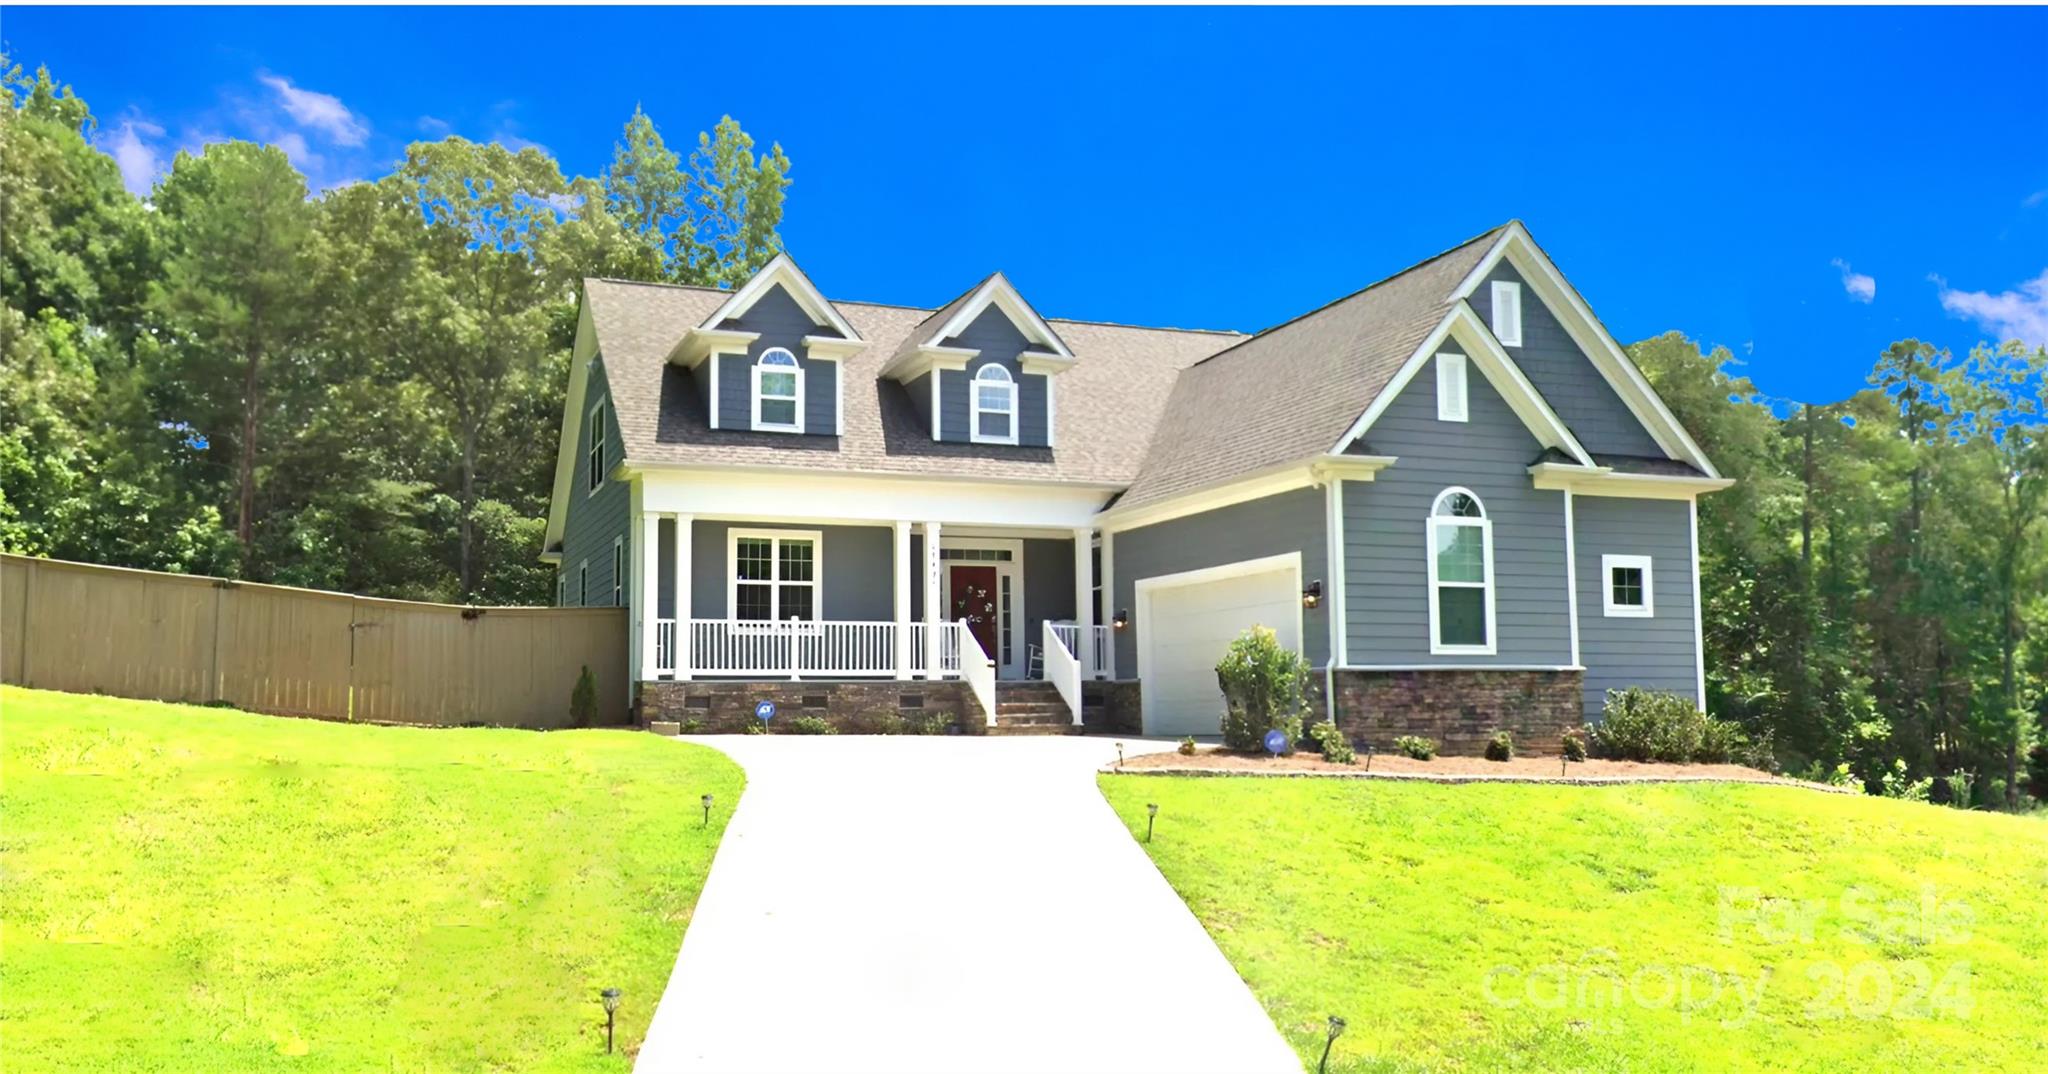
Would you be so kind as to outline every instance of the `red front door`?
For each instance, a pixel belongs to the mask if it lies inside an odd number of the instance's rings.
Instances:
[[[966,564],[951,564],[949,568],[950,604],[948,619],[965,620],[984,653],[1001,665],[1005,655],[997,652],[998,624],[998,575],[994,566]]]

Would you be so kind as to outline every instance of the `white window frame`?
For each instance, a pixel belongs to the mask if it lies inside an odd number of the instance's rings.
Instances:
[[[1006,367],[992,362],[981,367],[970,380],[970,438],[973,443],[1015,445],[1019,443],[1019,396],[1016,378]],[[983,435],[980,419],[984,413],[994,414],[1005,413],[1009,420],[1009,432],[1006,437]],[[1008,401],[1007,410],[983,410],[981,393],[984,387],[999,387],[1003,389]],[[992,373],[999,374],[1000,378],[986,378]]]
[[[612,553],[612,607],[624,607],[625,581],[624,577],[626,564],[623,535],[615,537]]]
[[[579,565],[578,607],[588,606],[588,559],[584,558]]]
[[[764,580],[748,580],[746,584],[754,585],[767,584],[770,588],[770,614],[774,622],[785,622],[781,614],[780,597],[784,586],[808,586],[812,589],[811,616],[802,622],[814,623],[822,621],[822,531],[787,529],[735,529],[728,530],[726,610],[726,621],[737,624],[737,589],[741,583],[737,568],[737,548],[741,540],[767,540],[771,542],[769,557],[771,578]],[[785,541],[807,541],[812,547],[812,578],[808,581],[785,581],[780,576],[781,561],[780,550]]]
[[[1611,617],[1648,618],[1654,616],[1653,563],[1650,555],[1603,554],[1602,559],[1602,601],[1604,616]],[[1614,599],[1614,570],[1631,568],[1640,569],[1642,578],[1643,602],[1639,605],[1617,604]]]
[[[751,426],[754,430],[802,434],[804,430],[805,404],[805,377],[802,362],[788,348],[772,347],[767,349],[754,361],[751,378],[752,394]],[[794,423],[769,423],[762,420],[762,379],[770,373],[780,374],[786,372],[794,377],[793,411]],[[786,367],[778,363],[770,366],[769,359],[777,355],[788,358],[790,365]],[[780,400],[792,398],[779,395],[773,398]]]
[[[607,439],[604,420],[607,399],[601,396],[588,413],[586,427],[586,452],[588,473],[585,494],[593,493],[602,487],[606,478],[605,467],[605,451]]]
[[[1455,486],[1442,490],[1433,500],[1426,525],[1426,556],[1430,653],[1434,655],[1496,655],[1498,646],[1495,608],[1496,596],[1491,518],[1487,515],[1483,500],[1467,488]],[[1471,588],[1483,585],[1486,634],[1484,645],[1446,644],[1442,642],[1438,593],[1441,588]],[[1438,530],[1447,526],[1478,528],[1481,532],[1483,555],[1483,581],[1479,583],[1443,582],[1438,579]],[[1445,500],[1455,494],[1462,494],[1471,498],[1481,511],[1478,517],[1439,516],[1438,510]]]
[[[1523,297],[1521,284],[1513,281],[1493,281],[1491,285],[1491,306],[1490,315],[1491,327],[1496,338],[1503,346],[1523,346]]]
[[[1450,422],[1467,422],[1469,418],[1469,389],[1470,367],[1467,357],[1461,353],[1444,352],[1437,354],[1435,362],[1438,420]]]

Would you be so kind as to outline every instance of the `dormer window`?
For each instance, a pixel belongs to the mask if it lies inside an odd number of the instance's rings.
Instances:
[[[972,396],[972,440],[977,443],[1018,444],[1016,413],[1017,386],[1007,369],[1000,365],[988,364],[975,375]]]
[[[803,369],[793,354],[787,349],[776,347],[765,351],[757,361],[753,370],[753,405],[752,426],[755,430],[803,433]]]

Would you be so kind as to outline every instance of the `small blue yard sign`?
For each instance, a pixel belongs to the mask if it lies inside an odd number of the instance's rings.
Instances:
[[[757,718],[765,722],[771,720],[776,711],[775,702],[768,700],[764,700],[757,703],[754,711]]]
[[[1286,733],[1279,729],[1272,729],[1264,736],[1263,745],[1268,752],[1275,755],[1285,754],[1288,747],[1288,739]]]

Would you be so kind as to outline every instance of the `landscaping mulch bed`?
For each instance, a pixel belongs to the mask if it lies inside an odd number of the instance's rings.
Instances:
[[[1727,782],[1781,784],[1849,794],[1852,790],[1787,778],[1735,764],[1665,764],[1590,759],[1561,766],[1557,756],[1519,756],[1507,762],[1490,761],[1481,757],[1443,756],[1424,762],[1401,755],[1374,754],[1369,767],[1363,753],[1353,765],[1334,764],[1309,751],[1279,757],[1231,752],[1216,746],[1201,746],[1190,756],[1168,751],[1130,757],[1120,769],[1111,764],[1102,771],[1144,775],[1279,776],[1328,776],[1419,780],[1438,783],[1507,782],[1594,784],[1665,782]]]

